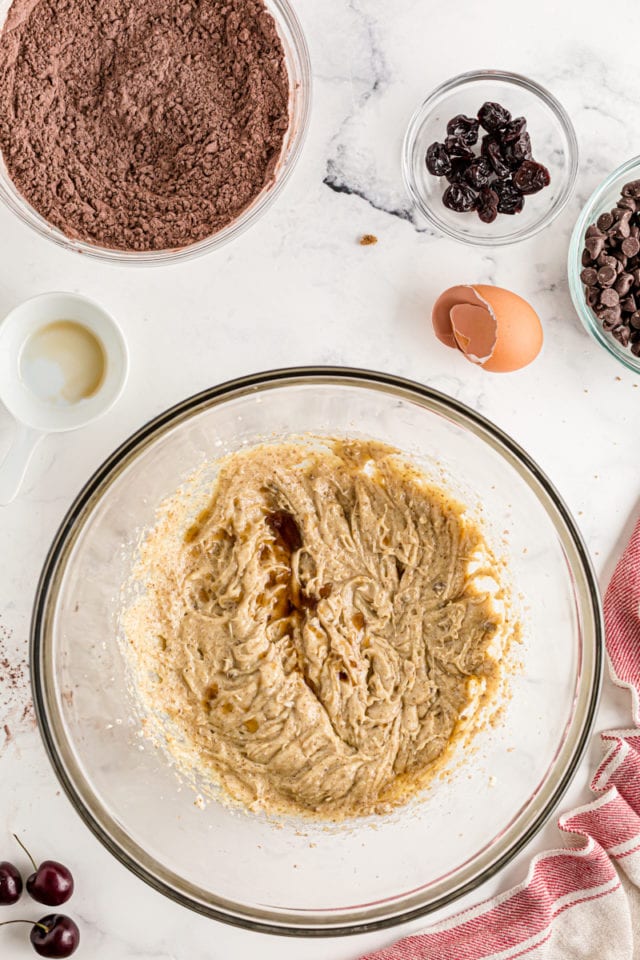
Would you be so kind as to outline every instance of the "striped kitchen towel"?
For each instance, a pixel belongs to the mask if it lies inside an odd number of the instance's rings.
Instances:
[[[640,728],[601,734],[607,753],[591,784],[596,800],[560,818],[558,826],[567,836],[568,846],[535,857],[524,883],[498,897],[488,900],[418,934],[371,955],[362,960],[513,960],[524,957],[530,960],[631,960],[640,954],[640,945],[634,946],[631,897],[640,886]],[[631,691],[634,723],[640,726],[640,520],[616,569],[604,601],[607,650],[612,681]]]

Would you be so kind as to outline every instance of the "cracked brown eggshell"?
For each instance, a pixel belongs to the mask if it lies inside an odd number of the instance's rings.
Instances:
[[[540,319],[529,303],[513,292],[496,286],[467,284],[450,287],[440,296],[433,307],[432,320],[435,334],[442,343],[460,351],[470,361],[491,372],[513,372],[526,366],[536,358],[542,348],[543,334]]]

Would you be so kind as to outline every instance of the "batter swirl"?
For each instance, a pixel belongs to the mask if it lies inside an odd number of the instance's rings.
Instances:
[[[464,517],[461,508],[431,487],[392,448],[370,443],[335,441],[329,448],[288,444],[258,447],[224,461],[210,505],[172,551],[160,524],[145,546],[145,616],[128,629],[147,706],[169,717],[181,740],[231,796],[254,808],[295,811],[335,819],[384,811],[416,790],[498,681],[505,622],[494,593],[480,586],[489,569],[478,567],[478,557],[490,557],[479,530]]]

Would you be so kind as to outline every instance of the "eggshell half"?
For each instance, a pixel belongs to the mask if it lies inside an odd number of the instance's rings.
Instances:
[[[476,294],[472,285],[458,285],[444,291],[434,305],[432,313],[432,321],[436,337],[447,346],[454,348],[458,347],[454,334],[450,314],[453,307],[463,304],[486,307],[486,305]]]
[[[489,310],[483,306],[474,306],[467,304],[458,304],[450,310],[450,317],[454,336],[456,343],[468,359],[477,364],[484,365],[493,356],[496,345],[498,324]]]
[[[543,346],[543,331],[539,317],[528,302],[518,295],[506,289],[493,286],[479,285],[474,287],[477,293],[489,306],[497,322],[497,335],[496,344],[490,359],[483,363],[483,369],[493,372],[510,372],[520,369],[535,360]]]
[[[438,339],[449,347],[459,349],[467,359],[492,372],[511,372],[526,366],[536,358],[542,348],[543,332],[539,318],[531,306],[520,296],[503,288],[486,285],[458,285],[447,290],[439,297],[434,306],[432,316],[434,331]]]

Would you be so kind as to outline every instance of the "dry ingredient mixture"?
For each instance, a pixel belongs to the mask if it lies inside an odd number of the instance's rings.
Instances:
[[[114,248],[138,251],[179,248],[204,239],[232,222],[272,178],[288,126],[289,81],[282,46],[273,20],[261,0],[100,0],[13,0],[0,40],[0,148],[10,176],[27,201],[46,219],[70,237]]]
[[[168,507],[144,545],[138,577],[146,589],[125,615],[125,630],[134,657],[136,683],[148,713],[170,723],[170,748],[178,758],[187,754],[235,799],[254,809],[295,812],[336,819],[385,811],[413,794],[497,690],[508,623],[498,571],[480,533],[455,505],[388,446],[354,441],[325,441],[324,446],[275,444],[232,455],[223,462],[210,504],[192,527],[176,536],[181,509]]]

